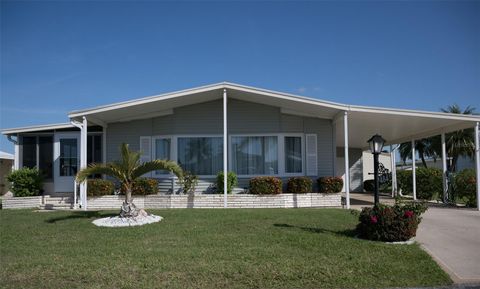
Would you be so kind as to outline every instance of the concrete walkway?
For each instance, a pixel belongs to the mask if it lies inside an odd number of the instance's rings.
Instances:
[[[454,282],[459,283],[468,283],[472,282],[480,284],[480,212],[472,209],[431,206],[424,215],[418,231],[416,239],[422,246],[442,267],[451,277]]]

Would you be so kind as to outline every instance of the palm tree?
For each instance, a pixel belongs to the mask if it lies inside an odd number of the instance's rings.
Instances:
[[[456,170],[457,161],[460,156],[466,156],[473,157],[475,149],[474,140],[474,134],[473,127],[469,129],[465,129],[450,133],[446,134],[446,141],[447,153],[452,159],[451,167],[451,171],[455,172]],[[475,107],[467,106],[463,111],[460,106],[455,104],[449,106],[446,108],[441,108],[441,111],[447,113],[459,114],[463,114],[470,115],[475,114]]]
[[[121,217],[136,217],[139,212],[133,203],[132,196],[132,186],[135,181],[143,175],[152,171],[159,170],[167,170],[173,172],[179,179],[183,179],[183,169],[173,161],[167,160],[156,160],[140,163],[141,153],[132,151],[129,149],[128,144],[123,143],[120,148],[122,160],[120,161],[104,164],[92,164],[88,167],[83,169],[77,173],[76,179],[78,182],[82,182],[86,180],[88,176],[96,174],[104,174],[118,180],[125,191],[125,200],[122,206],[120,214]]]
[[[435,141],[431,138],[425,138],[427,139],[415,140],[415,148],[422,162],[423,165],[426,169],[427,165],[425,158],[430,157],[436,159],[438,155],[435,149]],[[401,157],[404,162],[408,159],[411,158],[411,154],[412,148],[411,142],[408,142],[400,144],[399,151]]]

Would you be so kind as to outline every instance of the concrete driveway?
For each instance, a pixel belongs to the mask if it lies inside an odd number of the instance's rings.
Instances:
[[[424,215],[418,231],[416,239],[423,247],[443,268],[451,277],[454,282],[459,283],[468,283],[472,282],[480,284],[480,212],[472,209],[435,206],[431,206]]]

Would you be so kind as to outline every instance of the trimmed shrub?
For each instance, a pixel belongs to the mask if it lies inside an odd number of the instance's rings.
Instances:
[[[282,181],[278,178],[269,176],[265,176],[263,177],[256,177],[251,179],[249,183],[249,192],[252,194],[278,194],[282,193]]]
[[[472,207],[476,207],[476,177],[474,169],[465,169],[460,172],[456,174],[454,178],[455,192],[456,196],[463,199],[466,203],[467,206]]]
[[[293,177],[288,180],[287,185],[287,193],[292,193],[290,194],[296,193],[303,194],[312,192],[313,183],[311,179],[307,177]]]
[[[7,180],[11,183],[11,190],[15,197],[20,197],[37,196],[41,194],[43,182],[43,178],[38,169],[34,168],[21,168],[23,169],[16,170],[12,172],[7,176]]]
[[[133,183],[132,188],[132,195],[144,195],[157,194],[158,192],[158,182],[156,179],[146,178],[139,178]]]
[[[412,171],[402,170],[398,170],[396,174],[397,176],[397,181],[398,187],[402,192],[402,194],[412,194]]]
[[[234,172],[230,171],[229,171],[227,175],[227,193],[230,194],[232,193],[233,189],[238,183],[237,176]],[[221,171],[217,173],[216,184],[216,193],[220,194],[224,193],[224,173],[225,172]]]
[[[182,187],[183,193],[187,194],[190,193],[194,193],[195,191],[195,189],[198,184],[198,176],[195,175],[187,171],[185,171],[183,177],[182,183]]]
[[[363,187],[364,191],[369,192],[373,192],[374,190],[374,180],[367,180],[363,182]]]
[[[342,190],[343,184],[343,179],[340,177],[321,177],[317,179],[317,180],[319,191],[319,193],[338,193]]]
[[[443,190],[442,185],[442,170],[435,168],[427,168],[421,167],[416,169],[416,180],[417,198],[422,199],[429,200],[434,199],[441,195]],[[412,184],[412,171],[397,171],[397,178],[399,186],[402,190],[403,193],[411,194],[413,189]]]
[[[113,182],[109,180],[97,179],[88,179],[87,184],[87,196],[98,196],[109,195],[113,195],[114,193],[115,186]]]
[[[424,203],[416,202],[410,202],[408,203],[398,203],[393,206],[391,206],[380,204],[379,206],[371,208],[369,207],[364,208],[360,214],[359,220],[360,222],[357,226],[357,231],[360,237],[371,240],[393,242],[402,241],[406,241],[415,236],[419,224],[421,220],[421,214],[425,212],[427,208]]]

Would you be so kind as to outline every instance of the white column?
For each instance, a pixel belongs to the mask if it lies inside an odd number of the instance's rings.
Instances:
[[[105,164],[106,164],[107,160],[107,128],[108,127],[104,126],[102,128],[102,163]]]
[[[87,121],[86,117],[83,117],[83,122],[81,126],[80,139],[80,169],[83,169],[87,167]],[[87,210],[87,180],[86,180],[80,184],[80,193],[82,201],[82,206],[83,210]]]
[[[223,160],[224,182],[224,208],[227,208],[227,189],[228,189],[227,185],[228,169],[227,164],[228,166],[227,158],[228,160],[227,149],[228,142],[227,137],[227,91],[225,88],[223,91]]]
[[[442,154],[441,159],[442,157],[442,163],[443,187],[443,198],[444,204],[447,200],[447,193],[448,189],[447,176],[447,157],[446,148],[445,133],[442,133],[441,136],[441,144]]]
[[[476,188],[477,194],[477,210],[479,210],[480,212],[480,147],[479,149],[480,144],[479,137],[480,123],[478,122],[477,121],[475,128],[475,149],[476,169],[476,180],[477,190]]]
[[[20,167],[20,153],[19,140],[19,136],[17,133],[16,138],[16,140],[14,144],[14,170],[18,170]]]
[[[391,172],[391,196],[394,197],[396,192],[395,187],[394,173],[395,165],[395,158],[394,156],[395,152],[393,149],[393,145],[390,145],[390,154]]]
[[[411,142],[412,150],[412,185],[413,199],[415,200],[417,199],[416,194],[416,154],[415,145],[415,141],[413,138]]]
[[[350,210],[350,183],[349,162],[349,147],[348,140],[349,142],[348,125],[348,113],[346,110],[344,113],[344,147],[345,153],[344,151],[345,157],[344,155],[345,165],[345,184],[346,204],[346,208]]]

